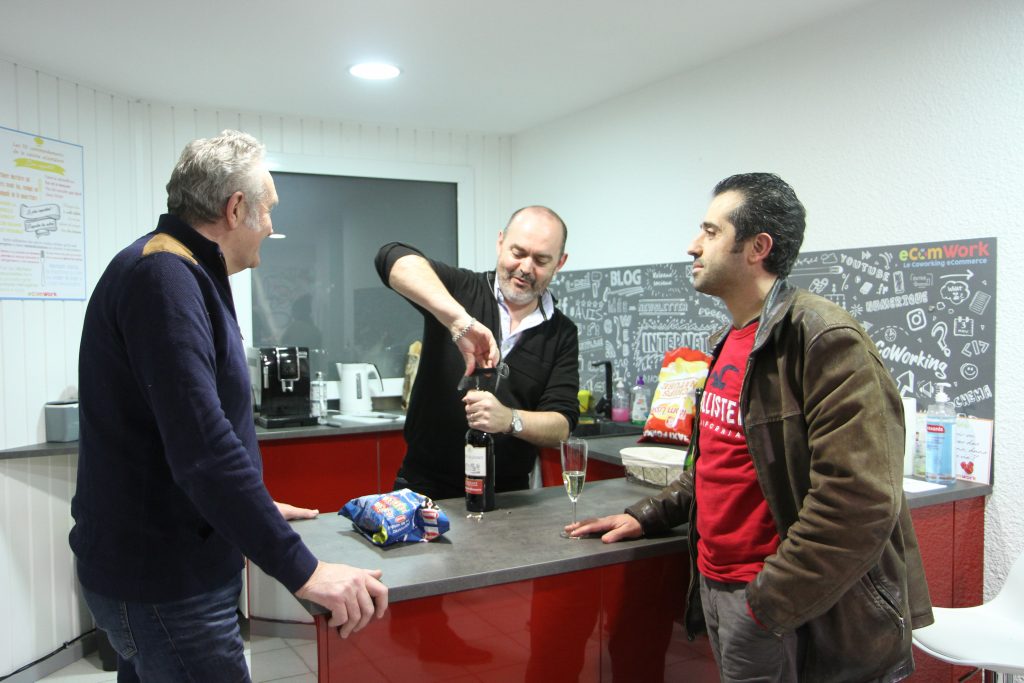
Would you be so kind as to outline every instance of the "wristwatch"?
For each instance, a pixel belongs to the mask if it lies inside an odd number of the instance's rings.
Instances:
[[[507,433],[516,434],[523,432],[523,424],[517,409],[512,409],[512,417],[509,429]]]

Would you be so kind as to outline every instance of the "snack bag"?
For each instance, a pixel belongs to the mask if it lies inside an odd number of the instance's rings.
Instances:
[[[450,528],[449,520],[443,512],[431,499],[405,488],[385,494],[373,494],[352,499],[337,513],[352,520],[353,526],[375,545],[386,546],[400,542],[427,542],[440,536]]]
[[[695,390],[704,386],[710,364],[711,357],[697,350],[681,347],[665,353],[650,411],[640,440],[676,445],[688,445],[693,429],[693,421],[695,412],[694,397]]]

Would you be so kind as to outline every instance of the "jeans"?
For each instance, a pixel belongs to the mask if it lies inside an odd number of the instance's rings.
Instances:
[[[237,606],[242,583],[240,574],[221,588],[182,600],[155,604],[126,602],[96,594],[82,587],[83,594],[98,627],[105,632],[118,655],[118,683],[141,681],[161,683],[220,681],[227,682],[250,681],[237,614]]]

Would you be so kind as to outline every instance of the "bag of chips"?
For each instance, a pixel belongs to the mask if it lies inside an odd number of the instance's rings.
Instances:
[[[692,433],[695,409],[694,396],[696,389],[704,386],[711,360],[710,356],[698,350],[681,347],[665,353],[649,415],[640,441],[656,442],[675,445],[688,445]]]
[[[439,537],[450,528],[450,523],[444,512],[429,498],[405,488],[384,494],[372,494],[352,499],[337,513],[350,519],[354,527],[375,545],[386,546],[400,542],[427,542]]]

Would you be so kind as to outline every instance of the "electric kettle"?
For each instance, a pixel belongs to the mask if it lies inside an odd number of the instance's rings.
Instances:
[[[372,413],[372,402],[369,383],[373,382],[383,393],[383,381],[375,365],[370,363],[337,363],[336,365],[341,382],[340,386],[339,401],[341,414]]]

